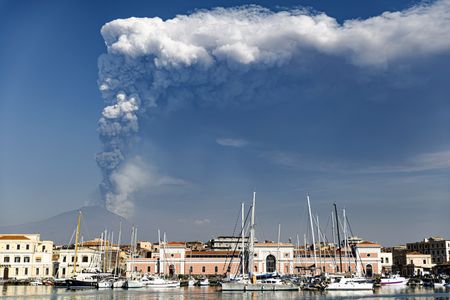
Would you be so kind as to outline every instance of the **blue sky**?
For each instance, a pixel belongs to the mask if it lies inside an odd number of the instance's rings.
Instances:
[[[415,45],[416,49],[404,49],[393,43],[391,56],[382,65],[370,47],[356,55],[339,52],[344,42],[325,54],[315,49],[306,51],[283,67],[241,73],[241,65],[227,73],[230,84],[210,85],[208,80],[199,87],[187,82],[166,90],[157,108],[139,114],[139,130],[128,147],[121,174],[128,179],[124,187],[135,209],[129,218],[152,234],[159,227],[166,231],[171,239],[207,239],[215,235],[231,233],[242,200],[249,202],[252,190],[257,190],[259,239],[275,239],[278,222],[282,223],[284,240],[306,231],[305,196],[309,192],[315,210],[326,225],[334,202],[346,209],[355,234],[387,244],[416,240],[434,234],[448,236],[450,200],[449,175],[450,159],[449,48],[445,45],[422,52],[422,45]],[[106,23],[119,18],[138,17],[159,17],[166,21],[180,14],[190,15],[197,9],[209,9],[224,5],[218,1],[108,2],[43,1],[39,2],[0,1],[0,67],[0,84],[3,93],[0,103],[0,226],[37,220],[96,201],[101,197],[97,187],[103,178],[94,157],[103,147],[97,131],[97,123],[105,106],[98,84],[99,75],[98,58],[107,51],[100,29]],[[419,3],[415,1],[340,1],[339,5],[331,1],[227,1],[226,7],[256,4],[275,11],[306,7],[336,19],[338,25],[349,19],[365,20],[387,11],[403,11]],[[444,27],[431,41],[445,40],[450,31]],[[199,75],[187,67],[182,69],[187,74]],[[207,99],[217,99],[220,104],[210,104]],[[251,93],[237,85],[254,88]],[[263,77],[263,84],[252,86]]]

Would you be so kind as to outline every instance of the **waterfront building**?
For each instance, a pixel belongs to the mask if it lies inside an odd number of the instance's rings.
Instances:
[[[384,274],[390,274],[392,273],[393,259],[392,253],[389,249],[383,248],[382,248],[380,253],[381,267],[381,273]]]
[[[37,278],[39,279],[52,277],[53,273],[52,255],[53,255],[53,241],[40,241],[40,234],[0,234],[0,275],[3,280],[11,279],[15,279],[19,280]]]
[[[411,252],[406,249],[397,249],[392,252],[394,265],[393,266],[393,271],[399,273],[403,276],[407,277],[425,275],[430,274],[434,264],[432,263],[431,254],[423,254],[419,252]]]
[[[188,249],[186,243],[178,242],[169,242],[160,244],[153,244],[151,251],[144,253],[140,252],[139,256],[127,259],[127,274],[135,273],[148,274],[183,275],[214,275],[239,274],[241,270],[241,251],[213,250],[211,249],[199,251]],[[338,253],[335,257],[335,248],[329,244],[323,244],[320,249],[316,249],[316,259],[313,258],[313,250],[302,247],[296,248],[292,243],[278,243],[268,241],[254,244],[254,264],[251,269],[254,273],[277,272],[284,274],[320,274],[319,270],[330,273],[339,272],[339,262]],[[372,276],[381,272],[381,248],[379,244],[363,241],[342,251],[343,270],[362,273]]]
[[[447,240],[441,237],[431,237],[423,240],[419,242],[407,243],[406,246],[407,250],[417,252],[424,254],[431,254],[431,262],[434,264],[442,264],[450,261],[450,240]]]
[[[54,276],[58,278],[68,278],[74,276],[75,256],[77,256],[76,263],[76,272],[89,271],[100,271],[111,272],[114,268],[116,259],[116,255],[120,255],[120,250],[118,246],[107,243],[107,247],[105,247],[105,242],[98,238],[93,240],[80,243],[77,251],[77,255],[75,255],[75,245],[70,245],[55,247],[54,252],[54,266],[55,272]],[[119,258],[119,269],[121,261]]]

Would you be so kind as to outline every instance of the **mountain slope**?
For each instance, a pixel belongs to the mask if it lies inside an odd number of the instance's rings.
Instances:
[[[131,232],[131,224],[124,218],[107,210],[101,206],[86,206],[79,209],[66,212],[57,215],[41,221],[34,222],[17,225],[5,226],[0,226],[0,233],[37,233],[41,234],[41,240],[50,240],[54,241],[55,245],[69,243],[72,236],[72,244],[75,238],[73,238],[77,223],[78,210],[82,213],[80,230],[80,234],[85,241],[99,236],[106,228],[109,232],[114,231],[114,238],[117,242],[120,221],[122,224],[122,242],[129,241]]]

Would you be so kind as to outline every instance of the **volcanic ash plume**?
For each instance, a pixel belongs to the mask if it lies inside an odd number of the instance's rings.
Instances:
[[[304,81],[323,64],[323,59],[340,61],[359,69],[385,69],[395,62],[445,51],[450,48],[450,1],[440,1],[430,4],[420,5],[401,12],[386,13],[366,20],[351,20],[341,24],[325,14],[313,14],[303,10],[273,12],[256,6],[201,11],[188,15],[181,15],[165,21],[159,18],[140,18],[118,19],[103,25],[101,32],[107,47],[107,53],[99,57],[99,87],[106,103],[97,126],[103,147],[96,160],[103,174],[101,190],[107,209],[129,217],[133,211],[132,194],[144,184],[140,180],[144,175],[130,176],[130,165],[138,166],[129,155],[139,131],[139,121],[140,117],[193,104],[221,106],[254,105],[268,101],[273,102],[281,98],[275,93],[282,82],[286,89],[295,89],[299,92],[312,87]],[[150,180],[155,180],[156,176],[150,176]]]

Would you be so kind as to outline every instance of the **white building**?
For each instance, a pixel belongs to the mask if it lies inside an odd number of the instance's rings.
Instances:
[[[75,251],[74,247],[69,249],[56,249],[55,252],[56,261],[55,268],[55,277],[60,278],[68,278],[74,276],[75,255]],[[77,262],[76,269],[77,273],[84,270],[88,270],[99,269],[102,265],[100,252],[94,249],[87,247],[79,247],[77,257],[78,257]]]
[[[0,234],[0,275],[2,279],[18,279],[45,278],[52,277],[53,273],[53,265],[52,261],[53,249],[53,241],[40,241],[40,234]]]
[[[431,237],[419,242],[407,243],[407,250],[411,252],[419,252],[423,254],[431,254],[431,264],[442,264],[450,261],[450,240],[447,240],[441,237]]]
[[[255,243],[254,248],[254,268],[253,272],[257,273],[272,272],[276,271],[282,274],[292,274],[294,269],[293,258],[294,260],[294,245],[290,243],[278,243],[267,242],[263,243]]]
[[[381,266],[381,273],[386,274],[388,274],[392,272],[393,261],[393,257],[392,252],[382,252],[384,251],[380,252]]]

